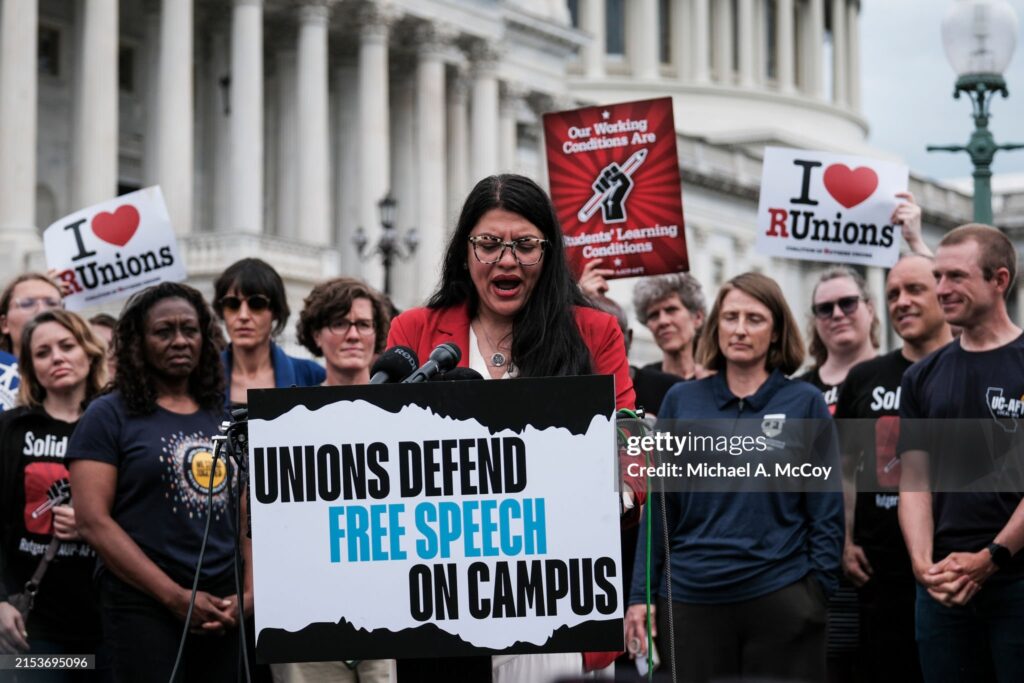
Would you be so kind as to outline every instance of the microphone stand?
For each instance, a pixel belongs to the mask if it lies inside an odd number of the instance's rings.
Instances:
[[[249,493],[247,408],[231,410],[232,419],[223,421],[220,427],[221,435],[214,437],[214,442],[222,446],[228,457],[236,466],[239,476],[239,487],[236,492],[232,485],[232,477],[227,477],[229,503],[234,508],[237,532],[234,537],[234,556],[233,565],[237,603],[240,653],[246,682],[251,683],[251,676],[248,653],[247,630],[244,609],[244,588],[242,580],[242,567],[243,561],[240,544],[241,521],[241,501],[242,491]],[[245,535],[251,539],[251,508],[246,505]]]

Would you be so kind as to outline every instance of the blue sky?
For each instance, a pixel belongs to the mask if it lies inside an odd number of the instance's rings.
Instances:
[[[869,139],[872,145],[900,154],[915,172],[941,180],[968,177],[972,170],[967,153],[925,152],[926,144],[966,144],[973,127],[970,104],[963,96],[959,101],[952,98],[955,75],[945,56],[941,40],[941,19],[953,0],[862,0],[861,35],[862,109],[871,126]],[[1009,0],[1018,15],[1018,45],[1006,74],[1010,95],[1008,99],[996,98],[993,103],[990,127],[998,143],[1024,143],[1024,50],[1020,24],[1024,16],[1024,0]],[[999,152],[993,165],[994,174],[1024,173],[1024,150]]]

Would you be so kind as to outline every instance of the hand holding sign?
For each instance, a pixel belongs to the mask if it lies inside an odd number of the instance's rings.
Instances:
[[[930,257],[934,254],[925,243],[922,236],[922,212],[921,207],[917,205],[913,195],[909,192],[899,192],[895,196],[905,201],[894,210],[891,220],[894,225],[900,225],[903,238],[912,252]]]

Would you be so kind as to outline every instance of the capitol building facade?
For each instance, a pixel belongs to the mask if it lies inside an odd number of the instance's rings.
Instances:
[[[859,0],[0,0],[0,265],[5,276],[42,265],[40,231],[65,214],[138,188],[161,185],[192,281],[211,295],[210,281],[227,265],[242,256],[258,256],[274,264],[287,280],[293,311],[314,282],[339,274],[359,275],[378,287],[383,279],[381,260],[372,251],[382,232],[377,203],[390,192],[397,201],[396,227],[403,244],[415,228],[416,250],[394,264],[392,294],[401,309],[421,303],[436,284],[444,244],[466,193],[479,178],[497,172],[520,172],[547,186],[541,120],[544,112],[670,95],[674,102],[691,270],[710,292],[730,276],[755,268],[778,278],[795,310],[808,310],[810,287],[822,265],[772,259],[754,252],[755,222],[763,149],[768,144],[892,158],[869,147],[861,103]],[[971,217],[971,197],[911,171],[911,189],[924,209],[927,241]],[[1024,194],[996,198],[1000,227],[1024,230]],[[639,334],[637,361],[658,354],[647,335]],[[632,281],[616,281],[611,295],[628,305]],[[867,271],[877,302],[885,278],[880,268]],[[354,246],[359,235],[368,245],[362,253]]]

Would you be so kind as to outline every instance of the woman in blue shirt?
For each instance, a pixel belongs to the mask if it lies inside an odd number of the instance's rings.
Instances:
[[[671,632],[678,679],[692,681],[754,677],[817,681],[825,678],[825,600],[837,583],[843,539],[843,513],[837,450],[829,415],[820,392],[805,383],[787,379],[803,362],[803,346],[798,327],[776,282],[755,272],[730,279],[721,289],[701,337],[697,361],[718,374],[700,381],[678,384],[669,391],[658,416],[663,420],[686,420],[686,428],[678,431],[698,436],[749,435],[742,452],[723,452],[716,461],[728,466],[750,465],[750,474],[741,473],[730,482],[715,478],[711,486],[694,475],[686,483],[691,490],[654,495],[648,508],[652,521],[649,573],[642,570],[648,550],[644,533],[640,536],[626,629],[632,647],[646,653],[646,575],[652,577],[651,592],[658,595],[656,618],[664,661],[672,656],[665,641]],[[811,463],[829,471],[807,491],[780,475],[776,465]],[[666,554],[672,579],[664,581]],[[760,464],[769,476],[756,476]]]
[[[274,268],[260,259],[246,258],[231,264],[215,281],[214,309],[224,322],[231,343],[222,353],[222,362],[224,366],[226,398],[230,406],[243,406],[247,404],[247,391],[253,389],[298,386],[316,386],[323,382],[326,376],[324,369],[313,361],[289,356],[273,342],[272,338],[284,330],[290,313],[283,281]]]

